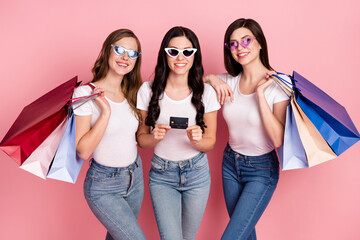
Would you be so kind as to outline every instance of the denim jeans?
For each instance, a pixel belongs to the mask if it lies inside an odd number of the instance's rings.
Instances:
[[[276,188],[279,177],[279,162],[275,150],[266,154],[258,156],[245,156],[232,150],[228,143],[223,154],[222,174],[224,194],[228,213],[230,217],[230,220],[221,239],[224,240],[245,240],[256,239],[255,226],[266,208]]]
[[[138,214],[139,214],[143,198],[144,189],[142,163],[139,154],[135,162],[126,167],[109,167],[101,165],[92,159],[90,167],[87,173],[84,185],[84,195],[91,210],[107,230],[106,239],[137,240],[146,239],[137,221]]]
[[[177,162],[165,160],[154,154],[151,164],[151,168],[149,176],[149,185],[152,202],[157,223],[160,235],[162,240],[191,240],[195,239],[196,235],[204,213],[208,198],[210,189],[210,172],[207,157],[205,153],[201,153],[191,159]]]

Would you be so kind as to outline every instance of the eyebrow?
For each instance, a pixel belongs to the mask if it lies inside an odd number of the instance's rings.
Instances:
[[[246,35],[240,38],[243,39],[249,37],[253,37],[249,35]],[[236,40],[230,39],[230,41],[238,41]]]
[[[169,46],[166,48],[175,48],[179,50],[183,50],[181,49],[180,49],[174,46]],[[195,48],[193,47],[184,47],[186,48],[182,48],[184,49]]]

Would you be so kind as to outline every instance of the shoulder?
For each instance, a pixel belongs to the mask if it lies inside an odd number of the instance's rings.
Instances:
[[[139,92],[143,93],[147,93],[151,92],[151,88],[153,81],[146,81],[148,82],[143,82],[139,90]]]
[[[224,81],[228,83],[229,82],[235,81],[236,82],[240,75],[240,74],[236,76],[233,76],[228,73],[220,73],[222,74],[218,74],[217,76]]]
[[[86,96],[90,95],[92,92],[92,88],[90,86],[86,85],[81,85],[83,86],[80,86],[74,89],[74,95],[75,97]]]

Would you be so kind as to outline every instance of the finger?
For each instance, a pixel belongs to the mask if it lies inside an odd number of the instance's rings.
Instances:
[[[228,90],[230,97],[231,102],[235,101],[234,100],[234,95],[232,90],[228,85]]]
[[[168,130],[172,128],[168,125],[166,124],[165,124],[157,124],[156,127]]]
[[[191,125],[193,126],[190,126],[185,130],[189,131],[197,128],[200,129],[200,126],[196,125]]]
[[[218,102],[221,102],[221,91],[218,87],[215,89],[217,94],[217,98]]]

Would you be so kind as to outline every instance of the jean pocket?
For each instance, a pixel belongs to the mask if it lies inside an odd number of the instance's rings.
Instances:
[[[206,168],[208,165],[208,160],[206,154],[204,154],[204,156],[195,163],[193,164],[193,168],[197,170],[200,170]]]
[[[113,177],[114,179],[114,174],[109,172],[103,171],[94,167],[90,167],[87,173],[86,177],[87,179],[99,182],[103,182],[112,180]]]
[[[250,167],[257,169],[266,170],[270,170],[272,167],[272,159],[270,158],[265,158],[263,159],[258,159],[249,161],[247,165]]]
[[[163,164],[162,164],[157,161],[153,159],[152,161],[151,159],[151,169],[155,171],[163,171]]]

